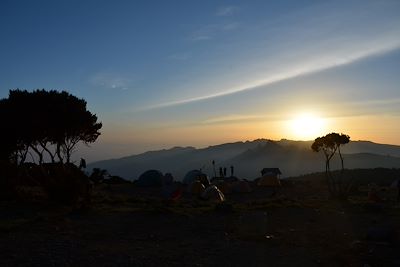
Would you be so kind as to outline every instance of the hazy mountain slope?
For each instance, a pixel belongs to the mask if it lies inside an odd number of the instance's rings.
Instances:
[[[95,162],[88,165],[88,169],[96,167],[107,169],[110,173],[121,176],[128,179],[136,179],[140,174],[149,169],[158,169],[164,172],[171,172],[177,179],[181,179],[189,170],[202,168],[203,170],[211,175],[213,174],[212,162],[213,160],[219,165],[223,162],[247,150],[262,145],[270,141],[263,139],[259,139],[253,141],[239,142],[223,144],[200,149],[196,149],[192,147],[188,147],[184,148],[178,147],[166,150],[153,151],[147,152],[137,155],[130,156],[118,159],[107,160]]]
[[[254,178],[260,175],[260,170],[265,167],[277,167],[281,169],[283,177],[294,176],[315,172],[324,171],[324,158],[322,153],[316,153],[309,150],[291,146],[276,148],[266,147],[261,148],[250,151],[247,151],[228,161],[227,164],[231,164],[237,167],[236,175],[244,177]],[[358,168],[379,168],[377,167],[393,168],[400,167],[400,158],[396,157],[365,153],[357,153],[355,154],[343,154],[345,167],[351,169]],[[332,170],[341,169],[339,157],[332,158],[331,166]]]
[[[265,167],[276,167],[281,169],[284,177],[289,176],[317,171],[322,171],[324,167],[322,155],[312,152],[311,150],[299,148],[294,146],[288,146],[286,147],[278,145],[273,146],[271,145],[266,145],[266,146],[247,151],[233,158],[226,163],[236,166],[236,174],[239,176],[253,178],[260,176],[261,169]]]
[[[106,169],[111,173],[129,179],[136,179],[140,174],[149,169],[158,169],[164,172],[171,172],[179,180],[191,169],[202,169],[212,177],[214,172],[211,162],[215,160],[217,174],[219,167],[226,167],[230,172],[230,166],[235,166],[235,175],[244,178],[253,179],[259,176],[260,170],[265,167],[279,167],[285,177],[320,171],[324,171],[324,159],[321,153],[312,152],[310,148],[312,141],[292,141],[288,140],[272,141],[265,139],[259,139],[252,141],[229,143],[198,149],[191,147],[177,147],[165,150],[153,151],[118,159],[100,161],[88,165],[88,169],[98,167]],[[400,152],[400,146],[376,144],[371,142],[361,141],[353,141],[346,145],[343,150],[346,168],[370,168],[383,167],[392,168],[400,166]],[[340,164],[337,158],[332,163],[332,169],[339,168]]]
[[[368,141],[353,141],[343,147],[343,152],[347,154],[358,153],[367,153],[384,155],[388,155],[398,157],[400,157],[400,146],[385,144],[380,144]]]
[[[396,157],[400,157],[400,146],[387,144],[380,144],[369,141],[352,141],[345,145],[342,149],[343,153],[349,154],[360,153],[367,153],[383,155],[388,155]],[[285,146],[294,146],[300,148],[309,149],[314,141],[296,141],[284,139],[276,142],[279,144]]]

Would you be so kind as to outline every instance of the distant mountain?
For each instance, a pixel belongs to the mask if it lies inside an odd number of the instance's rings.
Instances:
[[[367,141],[353,141],[343,147],[343,152],[348,154],[357,153],[367,153],[383,155],[387,156],[391,156],[400,157],[400,146],[384,144],[378,144],[373,142]]]
[[[274,141],[266,139],[258,139],[253,141],[229,143],[198,149],[191,147],[177,147],[155,151],[151,151],[136,155],[115,159],[100,161],[88,165],[89,169],[96,167],[106,169],[114,175],[118,175],[131,180],[136,179],[140,174],[149,169],[157,169],[165,173],[170,171],[176,179],[181,180],[187,171],[200,168],[210,176],[214,176],[212,161],[216,161],[216,171],[218,175],[219,167],[226,167],[229,175],[230,166],[234,166],[234,175],[242,178],[253,179],[259,176],[261,169],[265,167],[277,167],[281,169],[284,177],[300,175],[324,170],[324,159],[322,154],[313,152],[310,148],[312,141],[293,141],[284,139],[279,141]],[[379,144],[367,141],[352,141],[343,147],[345,168],[376,168],[380,167],[391,168],[400,168],[400,146]],[[341,168],[338,159],[332,161],[332,169]]]

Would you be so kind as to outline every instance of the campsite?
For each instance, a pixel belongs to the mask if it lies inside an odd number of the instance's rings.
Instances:
[[[90,205],[72,207],[55,205],[42,200],[39,192],[24,192],[29,201],[1,202],[1,221],[0,230],[2,236],[0,266],[183,266],[249,266],[367,266],[397,266],[400,262],[398,232],[400,221],[400,206],[396,199],[397,188],[390,187],[394,181],[388,174],[396,176],[400,171],[379,169],[373,172],[385,174],[388,178],[375,186],[382,200],[378,203],[368,199],[368,181],[357,181],[347,202],[330,199],[323,173],[285,179],[272,179],[272,173],[266,173],[267,181],[260,179],[248,181],[230,177],[210,179],[198,170],[188,171],[183,183],[170,181],[170,176],[155,170],[146,171],[135,183],[100,183],[94,187]],[[173,185],[180,193],[174,194]],[[162,185],[166,180],[169,187]],[[214,184],[206,187],[204,183]]]
[[[266,266],[289,267],[400,267],[400,0],[204,0],[200,1],[76,0],[0,0],[0,267],[262,267]]]

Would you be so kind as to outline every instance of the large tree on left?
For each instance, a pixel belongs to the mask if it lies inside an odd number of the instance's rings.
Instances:
[[[4,99],[0,100],[0,118],[4,126],[0,133],[0,142],[3,149],[1,149],[1,158],[23,164],[29,155],[40,164],[44,162],[46,157],[52,162],[70,163],[71,159],[71,155],[79,142],[86,144],[95,142],[100,134],[100,130],[102,125],[97,119],[96,115],[87,110],[87,104],[84,99],[80,99],[66,92],[38,90],[30,92],[18,89],[9,91],[9,97]]]

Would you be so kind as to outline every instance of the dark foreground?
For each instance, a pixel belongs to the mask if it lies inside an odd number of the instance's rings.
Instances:
[[[227,196],[227,205],[204,202],[186,197],[177,202],[168,202],[157,198],[157,188],[151,192],[125,185],[97,189],[91,207],[77,209],[66,207],[52,206],[39,201],[34,203],[0,202],[0,266],[400,266],[400,246],[395,236],[400,224],[400,206],[390,200],[378,205],[368,202],[363,193],[353,196],[347,203],[330,200],[322,193],[308,185],[299,184],[285,188],[276,196],[271,196],[267,189],[257,189],[252,193]]]

